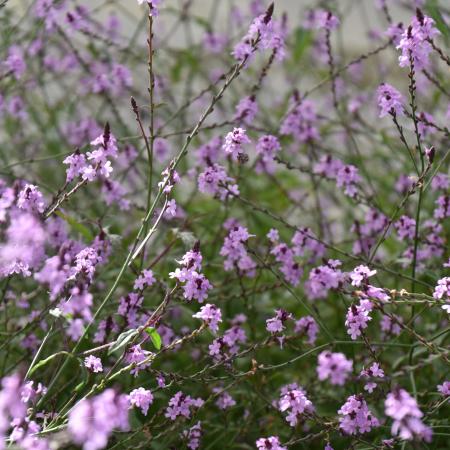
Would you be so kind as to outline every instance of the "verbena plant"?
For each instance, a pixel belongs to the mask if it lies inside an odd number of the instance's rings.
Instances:
[[[342,44],[341,35],[352,36],[347,13],[360,2],[322,1],[302,7],[303,17],[292,17],[265,1],[210,1],[211,14],[196,15],[195,1],[140,0],[142,19],[133,22],[135,2],[47,0],[19,2],[0,1],[2,47],[0,57],[0,227],[1,318],[0,323],[0,448],[46,449],[274,449],[446,449],[449,441],[449,361],[450,263],[448,250],[450,203],[448,171],[450,100],[448,41],[450,10],[444,1],[376,1],[376,17],[369,17],[371,41],[360,56]],[[409,18],[405,24],[396,23],[398,12]]]

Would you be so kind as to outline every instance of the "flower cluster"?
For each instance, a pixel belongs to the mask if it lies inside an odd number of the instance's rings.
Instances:
[[[95,148],[91,151],[86,156],[78,151],[64,159],[64,164],[68,165],[66,173],[66,180],[69,182],[76,178],[81,177],[82,180],[92,182],[97,176],[108,179],[113,169],[109,158],[118,158],[118,151],[116,138],[111,133],[109,125],[107,122],[104,132],[90,143]]]
[[[314,411],[314,408],[311,401],[307,398],[304,390],[295,383],[290,385],[285,386],[281,389],[280,398],[278,405],[279,410],[284,413],[287,412],[286,420],[291,427],[295,427],[303,413],[310,413]]]
[[[126,431],[129,429],[128,414],[128,400],[126,396],[118,394],[112,389],[107,389],[98,395],[89,399],[84,399],[77,403],[69,413],[68,424],[68,429],[75,443],[88,450],[95,450],[105,448],[109,437],[114,430]]]
[[[353,369],[353,362],[347,359],[343,353],[333,353],[325,350],[324,352],[320,353],[318,357],[317,374],[320,380],[324,380],[329,379],[331,384],[343,386]]]
[[[153,395],[151,391],[141,387],[131,391],[128,397],[129,402],[131,406],[134,406],[140,408],[143,414],[147,415],[149,407],[153,402]]]
[[[177,269],[169,274],[170,278],[175,278],[178,282],[183,283],[184,298],[190,301],[195,298],[201,304],[208,296],[208,291],[213,288],[208,279],[200,272],[202,268],[202,256],[199,250],[199,244],[197,244],[192,250],[187,252],[179,263],[183,267]]]
[[[216,196],[223,201],[230,196],[239,196],[239,189],[233,178],[228,176],[225,168],[215,163],[208,166],[198,177],[198,187],[200,192],[214,196]]]
[[[433,39],[439,32],[435,26],[435,23],[433,19],[425,15],[417,8],[417,14],[413,19],[411,24],[403,33],[397,49],[401,50],[401,55],[399,58],[399,63],[400,67],[410,66],[410,60],[417,69],[426,68],[429,66],[429,56],[432,50],[432,47],[429,41]]]
[[[338,410],[340,426],[340,428],[344,433],[352,435],[365,433],[371,431],[372,428],[379,426],[379,421],[370,411],[364,399],[361,395],[352,395],[347,400],[345,404]]]
[[[268,8],[265,13],[260,15],[253,20],[246,35],[242,39],[233,49],[233,55],[237,60],[242,62],[250,57],[257,48],[266,49],[270,49],[275,52],[279,60],[283,59],[285,55],[284,50],[284,43],[283,34],[277,31],[277,25],[273,19],[274,4],[272,3]]]
[[[384,371],[380,367],[379,363],[374,362],[370,367],[361,371],[360,376],[362,378],[370,380],[381,378],[381,379],[385,377]],[[365,384],[364,388],[367,392],[372,393],[377,386],[377,384],[373,381],[369,381]]]
[[[187,442],[187,447],[192,450],[197,450],[200,446],[200,439],[202,435],[201,421],[199,421],[189,429],[184,431],[182,435],[182,436]]]
[[[447,246],[450,229],[450,177],[447,168],[450,109],[446,77],[450,64],[443,1],[377,0],[364,6],[368,47],[350,58],[349,37],[363,45],[360,27],[351,28],[339,2],[275,2],[255,0],[205,2],[200,0],[179,1],[176,8],[159,0],[89,2],[34,0],[24,16],[12,2],[0,0],[2,31],[0,74],[1,177],[0,182],[0,447],[40,450],[76,447],[85,450],[116,448],[252,448],[271,450],[292,448],[415,447],[446,448],[450,389],[446,344],[450,307],[450,261]],[[404,24],[396,22],[404,12],[413,17]]]
[[[219,322],[222,322],[222,317],[221,310],[216,306],[212,304],[207,304],[201,307],[200,311],[193,315],[193,317],[203,320],[208,326],[215,334],[218,330]]]
[[[190,418],[191,414],[191,408],[200,408],[205,402],[200,398],[194,399],[188,395],[185,395],[183,392],[179,391],[170,399],[168,407],[166,409],[165,416],[173,421],[179,416],[182,416],[186,418]]]
[[[258,450],[287,450],[287,447],[282,446],[280,442],[280,439],[276,436],[271,436],[267,438],[261,438],[256,441],[256,446]]]
[[[239,160],[244,160],[245,156],[242,148],[243,144],[247,144],[252,143],[250,139],[243,128],[235,128],[226,135],[223,146],[224,153],[231,155],[232,159],[236,161]]]
[[[378,99],[378,103],[380,110],[380,117],[384,117],[388,114],[394,116],[403,115],[403,99],[401,94],[392,86],[388,84],[384,83],[377,89]]]
[[[362,299],[358,305],[351,305],[347,312],[345,324],[347,328],[347,332],[351,337],[354,340],[362,334],[364,329],[368,327],[368,323],[371,319],[370,313],[373,308],[372,302],[366,299]]]
[[[225,257],[224,268],[226,271],[230,271],[236,268],[240,272],[250,277],[254,276],[256,264],[249,255],[246,249],[246,243],[251,236],[246,228],[241,226],[236,222],[230,221],[224,224],[229,231],[228,235],[225,239],[222,247],[220,251],[221,256]]]
[[[432,430],[421,421],[423,414],[418,407],[417,402],[408,392],[403,389],[398,389],[389,393],[385,401],[385,411],[386,415],[392,418],[393,422],[391,430],[393,435],[397,435],[406,440],[411,440],[417,438],[430,443],[432,435]]]

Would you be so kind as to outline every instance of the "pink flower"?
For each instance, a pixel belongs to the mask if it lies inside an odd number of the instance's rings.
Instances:
[[[357,287],[361,286],[362,283],[367,282],[368,278],[376,274],[377,270],[370,270],[367,266],[361,265],[355,268],[350,274],[351,283],[352,285]]]
[[[432,429],[424,424],[421,420],[423,414],[418,407],[416,400],[403,389],[399,389],[389,393],[385,401],[385,414],[393,419],[391,431],[394,436],[399,435],[400,439],[411,440],[415,438],[429,442],[431,441],[432,433]]]
[[[173,421],[179,416],[183,416],[186,418],[190,418],[191,414],[191,408],[199,408],[203,405],[204,401],[200,398],[194,399],[188,395],[186,395],[179,391],[170,399],[169,404],[166,410],[165,416]]]
[[[334,385],[344,385],[353,368],[353,362],[347,359],[343,353],[332,353],[328,351],[325,351],[319,354],[318,359],[317,373],[320,380],[330,379],[330,383]]]
[[[360,434],[368,432],[373,428],[379,426],[379,421],[373,415],[369,409],[362,395],[351,395],[347,400],[345,404],[338,410],[340,427],[347,435]]]
[[[450,396],[450,381],[444,381],[442,384],[437,386],[437,389],[442,395],[447,397]]]
[[[272,437],[265,438],[261,438],[256,441],[256,446],[258,450],[287,450],[287,447],[282,446],[278,437],[276,436],[270,436]]]
[[[112,389],[106,389],[103,393],[91,398],[82,400],[75,405],[69,414],[68,423],[68,429],[75,443],[82,446],[86,450],[96,450],[106,448],[109,437],[115,429],[125,431],[129,430],[128,417],[128,401],[126,396],[118,394]]]
[[[143,271],[140,276],[136,279],[134,285],[133,289],[144,290],[146,286],[147,287],[152,286],[155,282],[156,281],[152,270],[148,269],[147,270],[143,270]]]
[[[101,359],[92,355],[87,356],[84,361],[85,366],[93,372],[95,373],[102,372],[103,370]]]
[[[201,307],[200,311],[193,315],[192,317],[202,319],[215,334],[218,330],[218,324],[222,321],[222,317],[221,310],[216,306],[211,304],[207,304]]]
[[[389,114],[394,115],[403,115],[403,99],[401,94],[395,88],[388,84],[384,83],[379,86],[377,91],[378,97],[378,104],[380,108],[380,117],[383,117]]]
[[[251,142],[251,141],[247,135],[245,130],[241,128],[234,128],[234,130],[226,135],[224,145],[223,143],[223,148],[228,155],[229,153],[235,162],[240,158],[238,157],[244,153],[242,148],[243,144],[247,144]]]
[[[278,403],[278,407],[281,412],[288,412],[286,419],[291,427],[295,427],[297,424],[300,416],[305,413],[310,413],[314,411],[314,408],[311,401],[307,398],[304,390],[296,384],[294,382],[293,384],[285,386],[281,389],[280,399]]]
[[[134,406],[140,408],[143,414],[147,415],[149,407],[153,402],[153,396],[151,391],[141,387],[131,391],[128,397],[129,402],[131,406]]]

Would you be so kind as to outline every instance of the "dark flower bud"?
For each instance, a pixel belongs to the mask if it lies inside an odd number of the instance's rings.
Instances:
[[[274,10],[274,3],[272,2],[269,6],[266,12],[263,20],[265,24],[268,24],[270,21],[272,17]]]

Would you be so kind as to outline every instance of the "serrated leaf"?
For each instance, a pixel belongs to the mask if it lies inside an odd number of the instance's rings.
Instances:
[[[130,340],[138,334],[138,331],[135,329],[130,329],[120,334],[112,347],[109,349],[108,354],[109,355],[125,347],[130,341]]]
[[[146,333],[149,335],[154,346],[157,350],[160,350],[162,345],[162,341],[161,337],[154,327],[149,327],[145,329]]]

